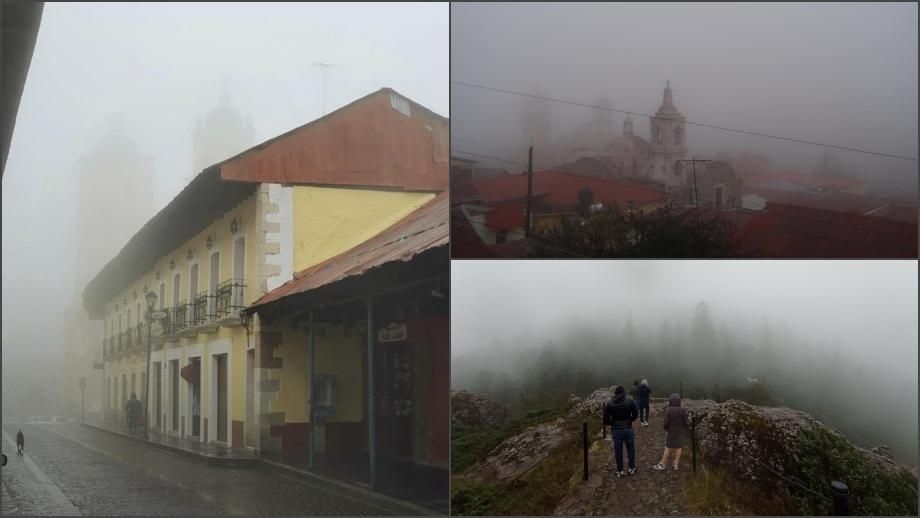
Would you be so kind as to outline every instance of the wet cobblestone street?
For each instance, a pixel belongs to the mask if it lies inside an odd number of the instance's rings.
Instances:
[[[125,438],[72,423],[21,426],[26,438],[26,457],[17,457],[13,440],[19,425],[4,425],[3,451],[9,458],[9,464],[2,469],[3,493],[3,514],[36,515],[84,514],[91,515],[340,515],[420,514],[418,510],[368,492],[287,474],[264,466],[241,468],[212,466]]]

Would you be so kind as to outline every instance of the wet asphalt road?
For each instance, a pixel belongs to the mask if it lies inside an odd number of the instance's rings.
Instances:
[[[368,493],[280,472],[276,469],[261,467],[236,468],[212,466],[128,439],[72,423],[31,425],[3,424],[3,450],[10,460],[2,469],[2,514],[29,515],[343,515],[420,514],[416,510]],[[13,438],[20,425],[26,438],[26,457],[17,457]]]

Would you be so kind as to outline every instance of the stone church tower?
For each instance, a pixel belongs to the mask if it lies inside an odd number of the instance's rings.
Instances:
[[[253,146],[255,135],[251,118],[244,118],[232,107],[226,85],[224,85],[218,105],[207,114],[203,120],[199,119],[196,123],[193,135],[193,175],[200,173],[204,168],[231,157]]]
[[[671,89],[668,80],[664,93],[663,102],[654,116],[650,118],[650,155],[651,163],[650,178],[664,184],[670,192],[681,190],[685,182],[684,164],[677,165],[675,161],[687,158],[687,151],[685,129],[685,117],[678,111],[673,102]]]

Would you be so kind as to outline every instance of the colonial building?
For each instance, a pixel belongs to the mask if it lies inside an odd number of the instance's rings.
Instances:
[[[358,457],[374,466],[375,454],[399,460],[402,466],[428,466],[447,479],[446,419],[431,401],[448,399],[446,363],[446,308],[433,293],[445,294],[447,263],[446,247],[442,263],[423,252],[446,241],[446,232],[416,249],[419,237],[447,225],[447,207],[432,206],[437,195],[448,188],[449,120],[388,89],[382,89],[327,115],[204,169],[185,189],[141,229],[84,289],[84,303],[92,319],[103,320],[108,426],[123,428],[122,401],[134,390],[140,399],[149,386],[150,430],[179,438],[235,448],[247,447],[284,462],[299,463],[308,460],[309,452],[332,460],[333,471]],[[411,250],[426,258],[422,267],[379,278],[358,290],[353,280],[340,280],[403,256]],[[147,350],[144,295],[150,289],[157,295],[158,320],[152,326],[151,377],[145,379]],[[287,314],[299,317],[312,311],[314,340],[309,359],[303,333],[293,334]],[[378,317],[364,316],[365,334],[349,303],[372,298]],[[303,305],[272,290],[296,285],[309,293]],[[368,336],[384,342],[379,351],[404,351],[396,356],[365,355]],[[363,269],[339,269],[348,256],[370,261]],[[412,381],[397,394],[392,389],[408,375]],[[335,286],[318,297],[310,291],[321,286]],[[373,388],[383,378],[390,386]]]

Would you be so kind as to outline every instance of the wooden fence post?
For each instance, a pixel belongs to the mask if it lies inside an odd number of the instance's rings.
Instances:
[[[589,476],[588,457],[588,425],[586,420],[583,424],[583,465],[583,480],[587,481]]]

